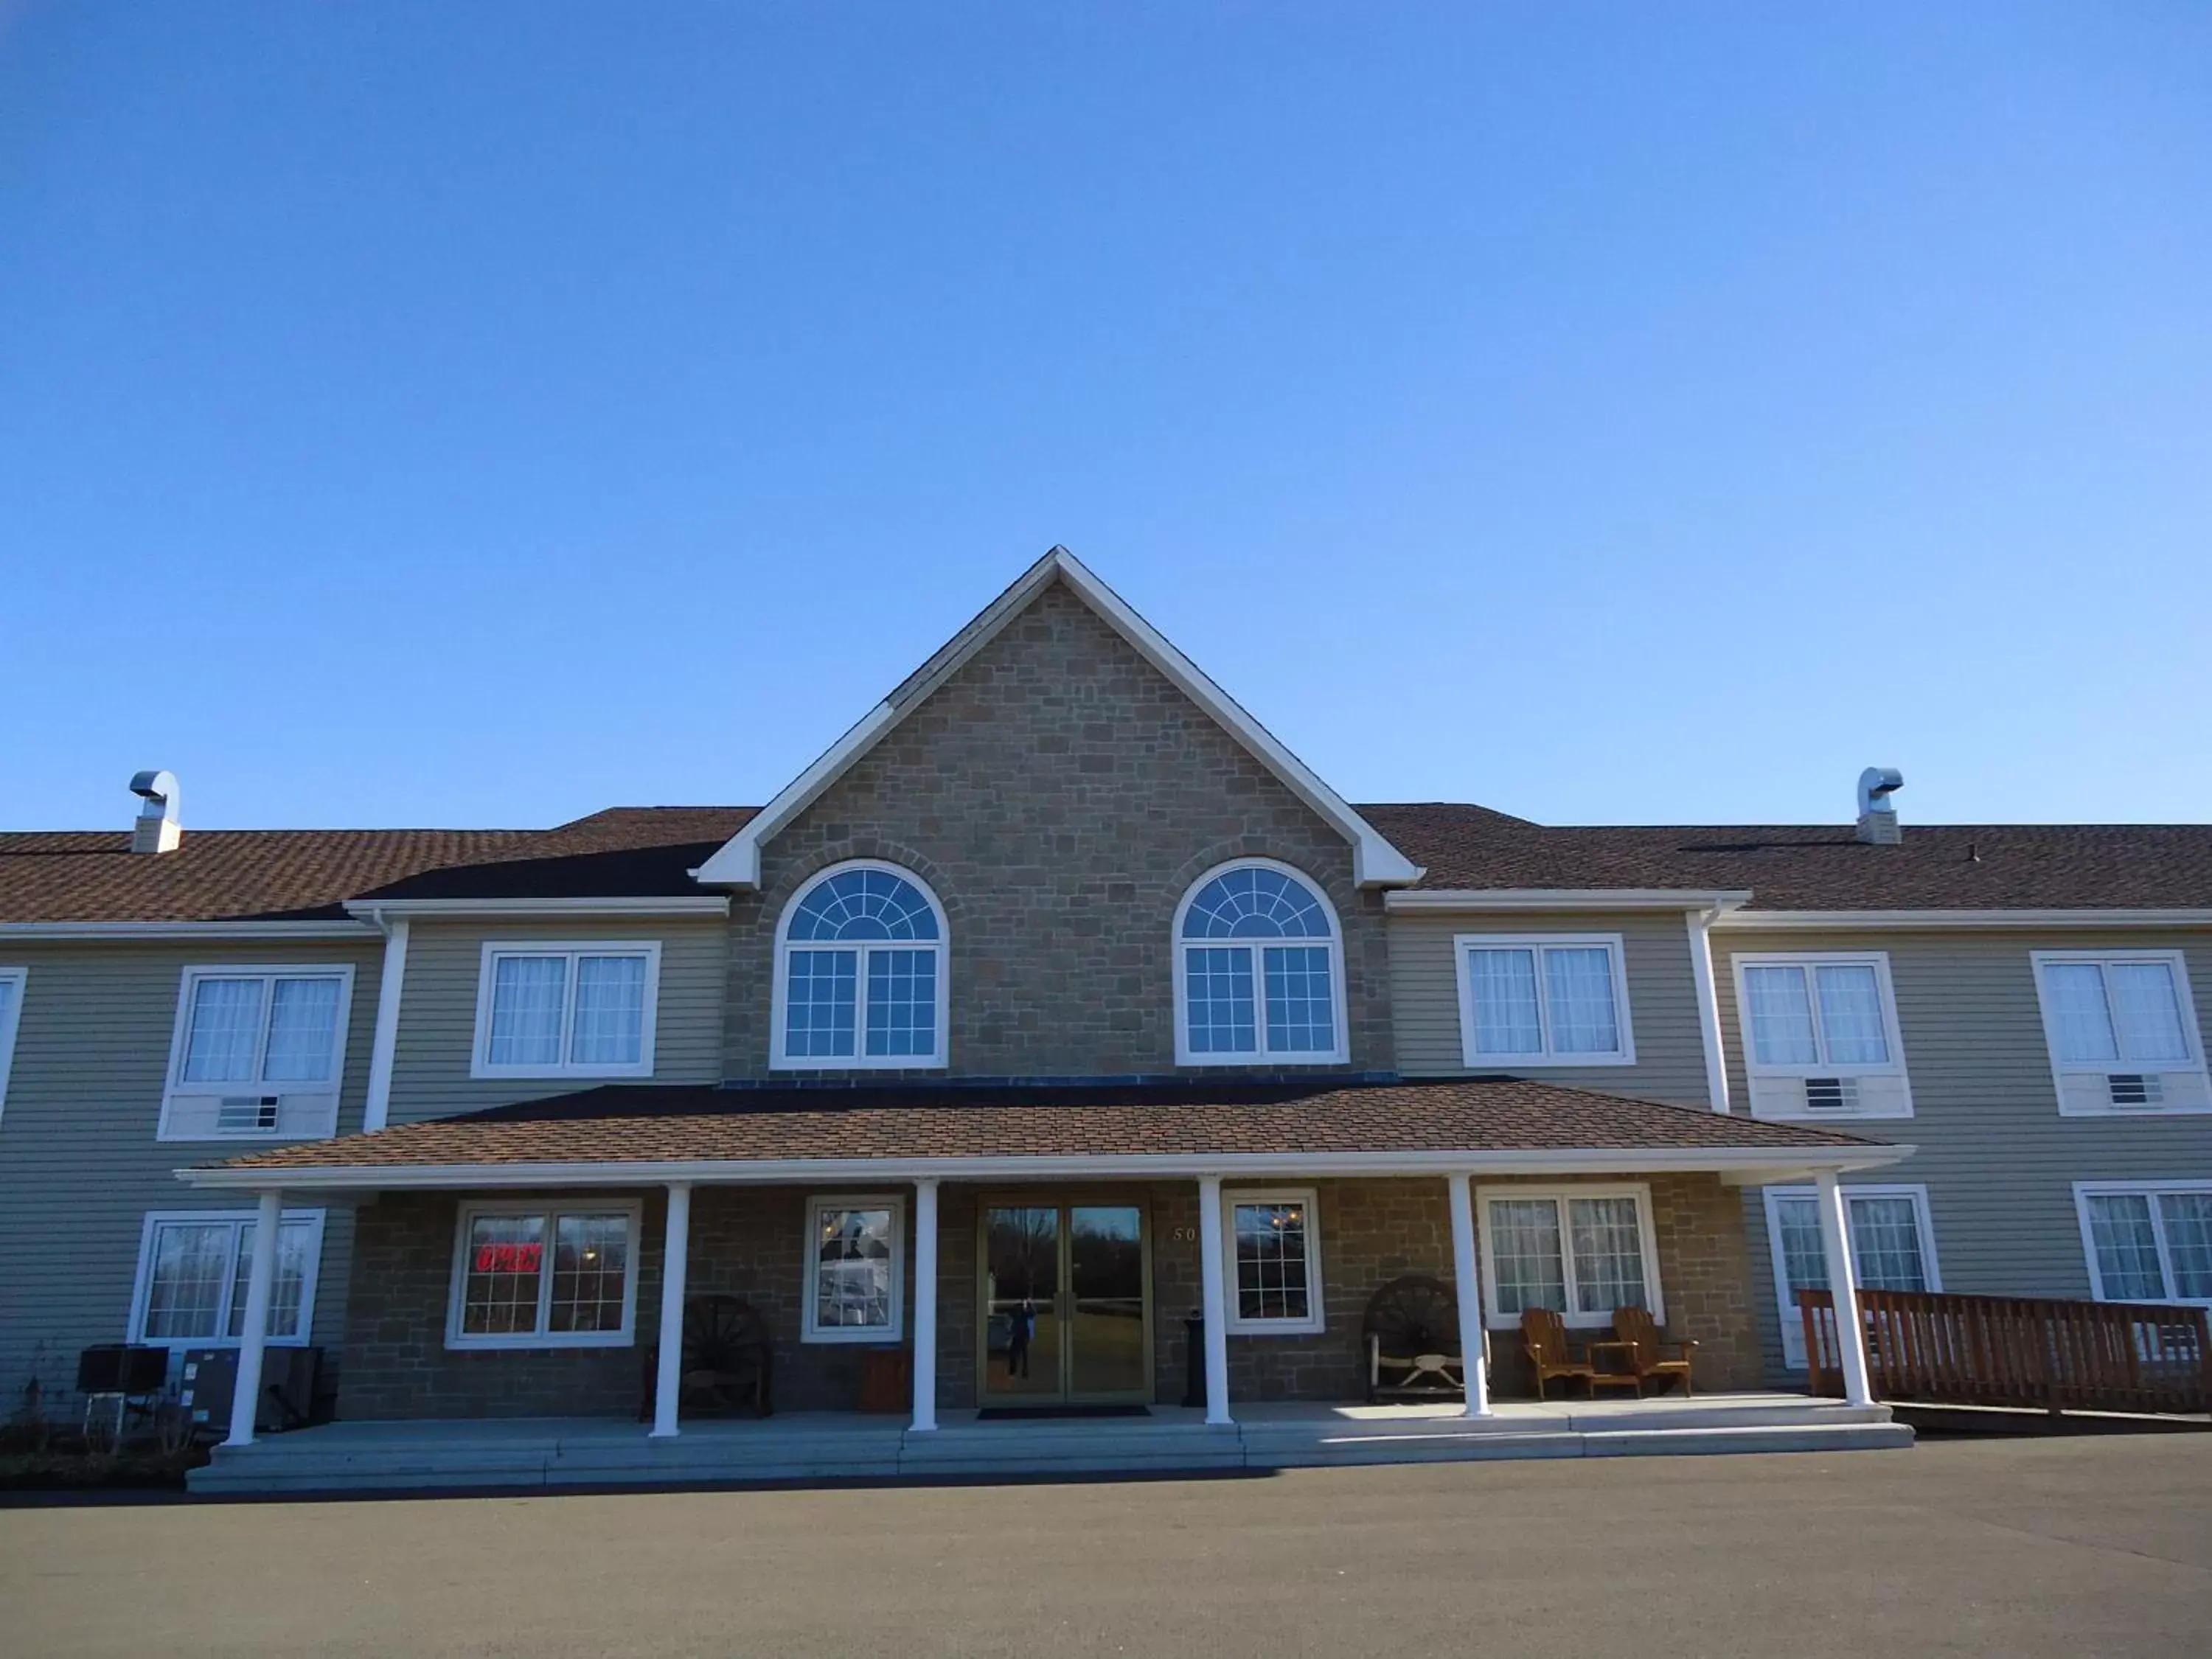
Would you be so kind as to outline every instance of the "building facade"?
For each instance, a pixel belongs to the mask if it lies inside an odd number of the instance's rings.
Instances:
[[[765,1323],[782,1406],[850,1410],[895,1353],[921,1428],[943,1410],[1181,1401],[1197,1331],[1210,1404],[1357,1397],[1369,1299],[1406,1274],[1448,1283],[1462,1326],[1492,1330],[1491,1388],[1525,1391],[1514,1329],[1534,1305],[1599,1338],[1627,1305],[1695,1340],[1701,1389],[1802,1383],[1796,1290],[1832,1282],[1844,1239],[1859,1283],[2027,1295],[2212,1303],[2212,1125],[2197,981],[2212,965],[2212,830],[2194,827],[1907,827],[1870,774],[1856,825],[1555,830],[1468,805],[1348,805],[1081,565],[1055,549],[764,807],[615,809],[548,831],[210,832],[185,830],[175,779],[142,774],[143,816],[131,832],[0,835],[0,1385],[64,1394],[88,1345],[319,1347],[331,1411],[347,1420],[642,1414],[673,1431],[682,1382],[659,1335],[700,1295],[740,1297]]]

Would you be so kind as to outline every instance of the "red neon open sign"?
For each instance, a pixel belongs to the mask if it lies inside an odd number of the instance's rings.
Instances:
[[[539,1271],[542,1261],[542,1244],[538,1243],[481,1243],[475,1251],[473,1271],[481,1274],[509,1273],[531,1274]]]

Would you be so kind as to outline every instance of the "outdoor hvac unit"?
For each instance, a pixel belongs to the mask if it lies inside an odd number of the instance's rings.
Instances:
[[[264,1350],[262,1395],[256,1414],[256,1431],[276,1431],[304,1425],[313,1419],[323,1352],[321,1348],[270,1346]],[[194,1425],[220,1432],[228,1429],[237,1382],[238,1351],[233,1347],[185,1350],[179,1373],[179,1402]]]

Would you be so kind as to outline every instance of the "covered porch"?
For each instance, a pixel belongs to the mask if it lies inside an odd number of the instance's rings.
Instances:
[[[1777,1434],[1825,1444],[1894,1443],[1845,1321],[1843,1403],[1747,1392],[1740,1337],[1753,1290],[1731,1186],[1809,1180],[1819,1192],[1832,1285],[1853,1297],[1837,1177],[1909,1152],[1833,1133],[1496,1078],[1431,1085],[857,1091],[763,1101],[759,1091],[622,1088],[292,1148],[180,1173],[194,1185],[253,1192],[260,1202],[230,1439],[199,1485],[234,1490],[259,1472],[293,1485],[356,1467],[400,1484],[420,1449],[489,1485],[506,1458],[526,1485],[605,1467],[604,1480],[740,1480],[1154,1468],[1252,1468],[1310,1462],[1778,1447]],[[384,1218],[360,1227],[339,1411],[349,1420],[256,1443],[252,1419],[282,1206],[320,1196]],[[1645,1309],[1677,1339],[1698,1340],[1697,1398],[1520,1399],[1521,1309],[1556,1306],[1589,1346],[1614,1347],[1616,1310]],[[697,1291],[735,1290],[765,1305],[762,1341],[805,1387],[777,1389],[778,1414],[766,1424],[702,1420],[686,1408],[699,1363],[680,1336]],[[1431,1358],[1446,1359],[1447,1399],[1366,1404],[1373,1296],[1403,1278],[1425,1281],[1435,1302]],[[584,1328],[544,1322],[562,1268],[486,1218],[516,1214],[551,1240],[564,1217],[624,1257]],[[823,1411],[860,1403],[828,1359],[891,1359],[903,1420]],[[486,1341],[466,1322],[526,1283],[541,1324]],[[1111,1401],[1124,1416],[1070,1418]],[[876,1242],[841,1259],[846,1233]]]
[[[1627,1455],[1894,1449],[1911,1443],[1911,1430],[1893,1421],[1887,1408],[1778,1393],[1741,1393],[1693,1399],[1502,1401],[1475,1419],[1455,1406],[1370,1406],[1285,1402],[1246,1404],[1230,1423],[1209,1423],[1202,1409],[1155,1407],[1146,1418],[979,1421],[974,1409],[943,1409],[935,1431],[917,1431],[907,1422],[854,1413],[797,1413],[767,1419],[687,1423],[680,1437],[652,1437],[632,1425],[597,1418],[338,1423],[220,1449],[213,1464],[192,1473],[191,1489],[207,1494],[487,1489],[545,1489],[949,1478],[1030,1480],[1115,1474],[1261,1474],[1293,1468]]]

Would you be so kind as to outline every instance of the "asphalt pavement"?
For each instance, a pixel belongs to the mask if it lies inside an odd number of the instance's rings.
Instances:
[[[1504,1659],[1868,1656],[2212,1656],[2212,1434],[1927,1442],[1908,1451],[1763,1456],[1674,1456],[1340,1470],[1205,1480],[313,1502],[27,1504],[0,1509],[0,1655],[33,1656],[515,1655],[942,1656],[1177,1655],[1178,1659],[1454,1654]]]

